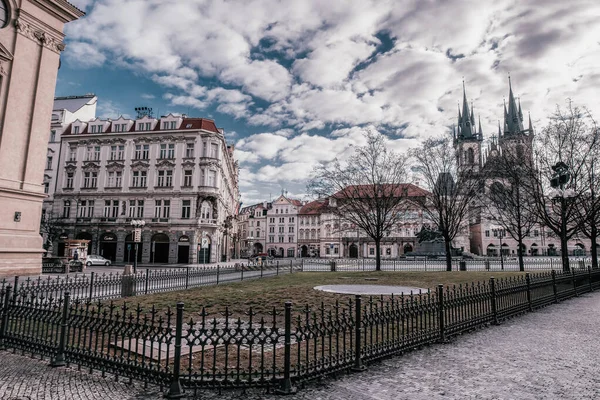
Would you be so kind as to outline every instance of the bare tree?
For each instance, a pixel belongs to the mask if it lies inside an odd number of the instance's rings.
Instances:
[[[530,145],[517,144],[513,147],[505,147],[502,152],[497,151],[487,159],[483,177],[491,183],[482,195],[481,202],[485,208],[486,214],[506,231],[518,244],[519,271],[524,271],[523,252],[523,241],[531,232],[534,227],[538,225],[538,218],[534,207],[531,207],[531,186],[534,181],[532,176],[533,168],[531,157],[526,156],[533,153]]]
[[[59,236],[63,231],[65,226],[64,219],[56,216],[51,212],[50,212],[43,215],[40,225],[40,233],[44,239],[43,248],[48,252],[51,248],[53,243]]]
[[[341,221],[346,221],[365,232],[376,244],[376,270],[381,270],[381,241],[395,226],[401,218],[403,203],[408,195],[408,187],[405,183],[406,179],[405,157],[389,149],[382,135],[367,131],[365,137],[367,145],[355,148],[355,152],[345,161],[341,161],[337,158],[330,162],[319,165],[314,169],[312,178],[308,186],[308,191],[320,198],[329,197],[330,212]]]
[[[595,142],[595,135],[591,135],[586,120],[585,114],[580,109],[569,102],[565,110],[558,107],[550,119],[549,123],[537,136],[535,153],[536,171],[532,194],[536,211],[541,222],[560,238],[562,263],[564,271],[569,271],[568,241],[581,231],[582,225],[580,207],[590,195],[587,165],[591,165],[591,158],[594,154]]]
[[[420,147],[411,149],[410,154],[415,161],[415,167],[422,177],[431,194],[422,202],[421,206],[430,220],[437,228],[443,237],[445,242],[446,262],[447,272],[452,270],[452,261],[451,244],[464,226],[465,220],[468,215],[471,202],[475,197],[480,185],[480,178],[476,166],[467,164],[459,166],[458,155],[450,138],[445,136],[425,140]]]

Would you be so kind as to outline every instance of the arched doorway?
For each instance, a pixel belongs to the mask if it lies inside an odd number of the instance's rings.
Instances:
[[[501,250],[501,254],[504,256],[509,256],[510,254],[510,249],[507,243],[502,243]]]
[[[403,248],[403,250],[404,254],[405,254],[409,253],[413,251],[413,246],[410,244],[405,244]]]
[[[308,247],[305,245],[304,244],[301,248],[301,257],[308,257]]]
[[[135,256],[135,244],[134,239],[132,234],[128,234],[125,239],[125,243],[124,262],[129,263],[133,263]],[[140,263],[142,258],[143,243],[139,242],[138,245],[137,262]]]
[[[200,239],[200,243],[198,245],[198,263],[202,264],[211,263],[211,249],[212,243],[210,237],[205,236]]]
[[[526,247],[523,243],[520,247],[520,254],[522,254],[524,256],[528,255],[527,254]],[[518,250],[517,255],[519,255],[519,251]],[[519,249],[519,246],[516,247]]]
[[[92,234],[88,232],[79,232],[76,237],[77,240],[89,240],[88,245],[87,254],[90,255],[92,254],[92,240],[93,242]]]
[[[185,235],[183,235],[179,237],[178,242],[178,254],[177,263],[180,263],[185,264],[189,263],[190,245],[190,241],[189,236]]]
[[[586,253],[584,245],[580,243],[576,243],[575,247],[573,251],[573,255],[576,256],[585,256]]]
[[[60,257],[64,257],[65,255],[65,248],[66,246],[64,241],[68,239],[68,235],[65,231],[59,235],[58,249],[57,247],[56,255]]]
[[[284,256],[284,250],[281,246],[278,251],[278,252],[277,256],[283,258]]]
[[[251,255],[255,255],[258,254],[263,253],[263,247],[261,243],[254,243],[253,248],[253,254]]]
[[[113,233],[109,232],[104,232],[100,237],[100,246],[99,255],[114,262],[116,259],[117,240],[117,236]]]
[[[557,249],[555,245],[554,244],[550,244],[548,245],[547,254],[549,256],[556,256],[557,254]]]
[[[538,246],[536,243],[533,243],[530,248],[531,257],[532,256],[537,256],[539,255],[539,251]]]
[[[169,259],[169,238],[166,234],[162,233],[158,233],[153,235],[151,241],[151,261],[154,263],[168,263]]]
[[[351,244],[349,247],[349,257],[352,258],[358,258],[358,248],[356,244]]]
[[[487,256],[494,257],[498,256],[498,251],[495,246],[494,244],[489,244],[487,247],[486,254]]]

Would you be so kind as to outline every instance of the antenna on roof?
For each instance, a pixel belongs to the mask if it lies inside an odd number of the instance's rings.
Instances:
[[[153,115],[152,107],[136,107],[135,110],[137,114],[137,115],[136,119],[140,119],[144,117],[145,116],[149,116],[151,119]]]

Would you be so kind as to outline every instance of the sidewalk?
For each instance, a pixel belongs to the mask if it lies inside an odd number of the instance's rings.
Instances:
[[[226,391],[221,395],[213,391],[198,391],[200,399],[256,400],[260,399],[325,400],[374,400],[483,399],[568,399],[600,399],[600,366],[597,362],[597,355],[600,348],[598,337],[600,330],[600,294],[594,293],[506,321],[502,324],[458,337],[452,343],[436,345],[369,365],[367,371],[343,376],[336,380],[327,378],[323,384],[311,383],[296,395],[284,397],[264,394],[262,390],[249,390],[245,395],[238,391]],[[155,387],[147,391],[139,384],[119,383],[110,378],[105,379],[96,373],[91,375],[71,369],[51,369],[47,362],[2,351],[0,355],[4,361],[0,365],[0,399],[102,399],[158,399],[162,396]]]

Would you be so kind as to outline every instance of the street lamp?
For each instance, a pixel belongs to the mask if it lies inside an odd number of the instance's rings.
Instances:
[[[550,191],[549,195],[552,199],[560,202],[561,232],[561,255],[563,266],[563,271],[567,272],[570,270],[567,246],[566,233],[567,229],[566,204],[568,198],[575,197],[576,194],[574,190],[569,188],[565,189],[565,185],[571,180],[571,176],[568,165],[561,161],[560,161],[551,167],[555,174],[550,179],[550,185],[554,190]]]
[[[502,251],[502,238],[504,237],[503,234],[503,229],[498,229],[499,245],[499,250],[501,262],[501,270],[504,270],[503,256]]]
[[[134,263],[133,268],[135,274],[137,271],[138,245],[141,241],[141,232],[142,228],[146,225],[144,220],[133,220],[132,219],[131,224],[134,228]]]

